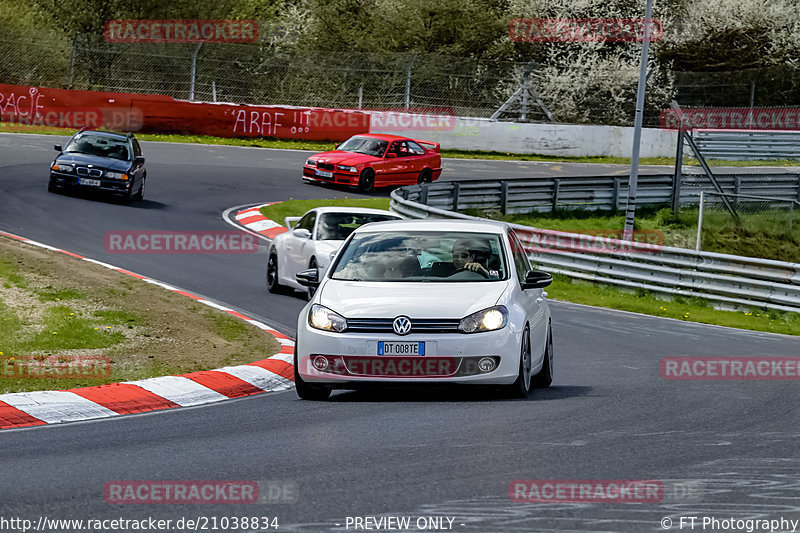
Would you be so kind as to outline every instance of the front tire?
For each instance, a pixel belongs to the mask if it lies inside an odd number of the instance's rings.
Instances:
[[[298,369],[298,364],[297,345],[295,345],[294,364],[294,379],[296,391],[300,399],[311,401],[323,401],[328,399],[331,393],[331,389],[323,386],[316,386],[305,382],[300,375]]]
[[[146,176],[147,175],[143,176],[141,185],[139,190],[136,194],[132,196],[132,200],[139,201],[143,200],[145,187],[146,180]]]
[[[281,293],[281,287],[278,281],[278,260],[277,253],[274,246],[270,251],[267,265],[266,280],[267,288],[270,293]]]
[[[374,170],[368,168],[361,172],[358,184],[358,190],[363,193],[369,193],[374,190],[375,176]]]
[[[548,328],[548,337],[546,345],[543,366],[539,373],[536,374],[533,378],[533,386],[536,388],[547,388],[552,384],[553,366],[553,345],[551,327],[550,325]]]
[[[519,398],[526,398],[531,388],[531,371],[532,365],[530,343],[530,331],[527,324],[522,336],[519,371],[518,376],[514,383],[510,385],[508,391],[512,397]]]

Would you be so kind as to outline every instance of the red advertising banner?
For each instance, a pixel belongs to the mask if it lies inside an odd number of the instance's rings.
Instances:
[[[368,132],[370,127],[370,114],[361,111],[281,106],[263,106],[191,102],[160,95],[134,94],[57,89],[0,84],[0,122],[39,125],[59,125],[72,128],[103,126],[112,130],[207,135],[221,137],[267,137],[289,139],[331,141],[343,141],[355,134]],[[100,120],[86,121],[86,109],[103,111],[90,116]]]

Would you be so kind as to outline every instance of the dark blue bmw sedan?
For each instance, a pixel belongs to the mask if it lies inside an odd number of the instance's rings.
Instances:
[[[59,144],[54,147],[59,153],[51,165],[48,191],[55,192],[64,189],[96,190],[111,194],[127,202],[143,198],[146,178],[145,161],[139,144],[131,132],[127,134],[105,131],[81,130],[73,136],[63,148]]]

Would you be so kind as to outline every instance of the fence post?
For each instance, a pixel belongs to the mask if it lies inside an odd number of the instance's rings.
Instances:
[[[508,190],[508,182],[506,181],[501,182],[500,206],[501,211],[503,215],[507,214]]]
[[[453,182],[453,198],[452,209],[454,212],[458,212],[459,205],[460,187],[460,182]]]
[[[620,182],[620,178],[613,178],[613,210],[619,210],[619,202]]]
[[[553,179],[553,188],[552,207],[551,211],[555,212],[556,210],[559,198],[560,183],[560,179]]]
[[[698,228],[697,233],[696,246],[695,250],[699,252],[701,248],[701,242],[703,214],[704,200],[704,191],[701,190],[700,195],[700,199],[698,221]]]
[[[416,58],[416,54],[412,54],[412,55],[407,67],[406,87],[405,94],[405,110],[408,111],[410,106],[411,78],[412,68]]]
[[[203,43],[201,41],[194,51],[192,57],[191,74],[190,85],[190,89],[189,100],[194,102],[195,86],[196,70],[196,66],[197,56],[201,47]]]
[[[420,203],[426,205],[427,205],[428,199],[428,185],[429,184],[425,183],[420,186]]]
[[[734,178],[734,196],[734,202],[733,200],[734,207],[738,207],[739,202],[738,197],[739,199],[738,195],[740,191],[741,181],[741,177],[737,174]]]
[[[676,153],[675,166],[673,181],[673,188],[672,209],[675,214],[679,211],[681,183],[682,179],[682,163],[683,153],[684,137],[685,133],[682,127],[678,130],[678,141]]]

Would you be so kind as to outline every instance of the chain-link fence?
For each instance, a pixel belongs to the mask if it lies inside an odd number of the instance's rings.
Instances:
[[[638,69],[608,70],[570,65],[544,65],[453,57],[435,54],[393,53],[313,52],[291,49],[277,49],[269,43],[237,44],[214,43],[194,44],[155,43],[139,44],[110,43],[95,35],[77,35],[71,41],[47,42],[0,39],[0,82],[77,89],[162,94],[181,99],[241,103],[375,109],[447,110],[459,116],[490,117],[521,87],[524,73],[528,69],[531,95],[527,102],[526,120],[548,122],[547,113],[535,102],[538,96],[557,122],[582,124],[633,125]],[[658,127],[660,114],[674,98],[683,106],[767,106],[800,104],[800,71],[789,66],[730,73],[677,73],[652,68],[648,81],[644,126]],[[519,121],[523,99],[517,99],[496,118]]]

